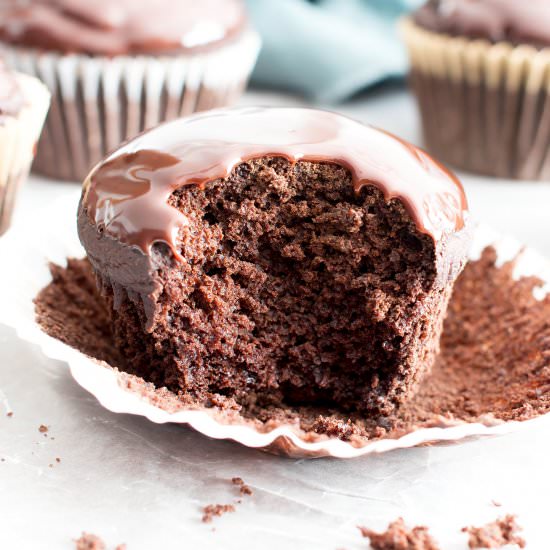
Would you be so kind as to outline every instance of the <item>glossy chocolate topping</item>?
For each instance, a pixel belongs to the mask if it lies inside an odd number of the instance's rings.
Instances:
[[[528,44],[538,47],[550,46],[550,2],[545,0],[430,0],[413,15],[416,23],[430,30],[452,35],[465,36],[473,38],[483,38],[493,42],[507,41],[516,44]]]
[[[372,184],[382,190],[387,200],[394,198],[400,199],[412,216],[419,230],[430,235],[437,242],[444,234],[461,230],[468,207],[462,186],[454,176],[421,150],[391,135],[334,113],[309,109],[287,108],[244,108],[212,111],[206,114],[169,122],[143,134],[124,145],[94,169],[84,184],[82,207],[97,230],[128,245],[135,245],[147,254],[153,242],[163,241],[169,245],[177,257],[177,230],[187,223],[185,216],[166,202],[177,188],[188,185],[203,187],[215,179],[227,177],[235,166],[244,161],[265,156],[283,157],[294,163],[301,160],[338,163],[349,169],[352,175],[355,191],[359,192],[362,186]]]
[[[175,53],[207,48],[236,35],[244,28],[246,21],[243,3],[238,0],[6,0],[0,9],[0,38],[7,42],[28,47],[70,53],[82,53],[102,55]]]
[[[5,117],[13,117],[17,116],[24,105],[25,101],[23,94],[17,81],[14,74],[5,67],[1,61],[0,63],[0,121]]]

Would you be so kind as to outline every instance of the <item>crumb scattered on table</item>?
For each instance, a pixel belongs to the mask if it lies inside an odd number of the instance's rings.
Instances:
[[[105,550],[106,546],[102,539],[96,535],[84,532],[83,532],[80,538],[75,541],[76,545],[75,550]]]
[[[492,500],[491,502],[493,506],[497,507],[501,507],[502,505],[501,503],[495,500]]]
[[[525,548],[526,544],[525,540],[517,534],[523,529],[517,524],[515,515],[509,514],[485,525],[480,527],[465,527],[461,530],[469,534],[469,538],[468,545],[470,549],[485,548],[500,548],[507,545],[516,544],[521,548]]]
[[[369,538],[372,550],[439,550],[441,549],[429,533],[428,528],[424,526],[416,526],[412,528],[408,528],[405,524],[403,518],[399,518],[391,523],[390,523],[386,531],[382,533],[375,532],[367,528],[358,525],[358,527],[363,537]]]
[[[233,477],[231,481],[235,485],[239,487],[240,494],[243,495],[252,495],[253,493],[252,489],[246,484],[245,483],[241,477]]]
[[[42,424],[41,424],[38,429],[39,432],[45,434],[48,432],[48,427],[46,425]]]
[[[8,411],[6,414],[7,417],[13,417],[13,411]]]
[[[214,517],[223,515],[223,514],[236,511],[235,506],[231,504],[212,504],[204,507],[203,510],[202,522],[207,523],[211,523]]]
[[[60,463],[61,462],[61,458],[57,457],[55,458],[57,459],[55,459],[57,463]]]

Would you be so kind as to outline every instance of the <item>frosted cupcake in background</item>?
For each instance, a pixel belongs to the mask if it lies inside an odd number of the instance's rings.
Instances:
[[[10,223],[18,191],[28,175],[36,146],[50,102],[50,94],[44,85],[35,78],[28,76],[11,72],[0,61],[0,235],[6,231]]]
[[[438,158],[459,168],[487,175],[508,178],[550,180],[550,2],[546,0],[431,0],[403,22],[402,31],[411,59],[411,83],[418,100],[427,148]]]
[[[249,26],[243,3],[239,0],[40,0],[22,2],[16,0],[4,6],[0,24],[0,40],[3,44],[6,57],[16,69],[40,78],[50,89],[53,99],[43,138],[39,144],[34,170],[51,177],[69,180],[82,180],[89,169],[122,141],[162,121],[233,103],[243,90],[254,65],[259,48],[259,37]]]

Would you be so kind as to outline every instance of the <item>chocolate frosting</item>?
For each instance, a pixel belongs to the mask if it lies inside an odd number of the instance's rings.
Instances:
[[[542,0],[430,0],[425,5],[415,12],[414,17],[415,22],[426,29],[455,36],[464,36],[472,38],[482,38],[494,42],[506,41],[516,44],[529,44],[539,48],[550,46],[550,1]]]
[[[2,62],[0,62],[0,121],[5,117],[16,117],[24,105],[25,101],[22,91],[13,73],[6,68]]]
[[[333,113],[309,109],[291,108],[246,108],[216,110],[208,113],[163,124],[128,142],[94,169],[85,182],[81,207],[96,232],[149,254],[152,243],[165,242],[178,259],[178,230],[188,222],[185,216],[166,202],[177,188],[189,185],[203,187],[213,180],[227,177],[238,164],[251,159],[268,156],[283,157],[294,163],[301,160],[336,163],[349,169],[352,174],[354,189],[357,194],[364,185],[374,185],[384,193],[386,200],[396,198],[401,200],[421,232],[428,234],[436,241],[463,228],[468,207],[463,188],[455,176],[421,150],[387,133]]]
[[[242,0],[35,0],[8,0],[0,11],[0,37],[3,41],[26,47],[70,53],[79,53],[112,56],[123,54],[158,54],[202,50],[234,37],[247,24]]]

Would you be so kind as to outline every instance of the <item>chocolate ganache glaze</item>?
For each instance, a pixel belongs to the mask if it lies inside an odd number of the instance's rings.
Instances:
[[[111,56],[125,54],[148,54],[175,53],[207,48],[234,37],[246,26],[245,8],[241,0],[35,0],[7,0],[0,8],[0,39],[6,42],[26,47],[70,53],[79,53]]]
[[[550,2],[546,0],[431,0],[413,14],[415,22],[421,26],[430,30],[455,36],[466,36],[472,38],[482,38],[494,42],[506,41],[516,44],[528,44],[541,48],[550,46]]]
[[[400,199],[419,229],[433,239],[437,250],[440,244],[456,249],[456,255],[445,255],[447,264],[440,269],[444,278],[461,269],[465,249],[461,239],[448,238],[463,231],[468,208],[463,188],[455,176],[421,150],[389,134],[337,114],[310,109],[288,108],[245,108],[219,110],[163,124],[129,141],[94,168],[84,184],[78,222],[80,238],[94,267],[107,276],[116,292],[116,284],[144,296],[158,290],[153,274],[157,260],[151,248],[156,243],[166,243],[176,263],[181,259],[178,250],[178,231],[189,224],[186,217],[167,202],[170,196],[178,188],[193,185],[203,188],[214,180],[227,177],[236,166],[245,161],[262,157],[284,157],[291,162],[308,161],[335,163],[348,168],[357,194],[364,185],[374,185],[383,192],[386,200]]]
[[[398,198],[402,200],[420,230],[438,240],[443,233],[461,230],[467,205],[462,186],[455,176],[421,150],[387,133],[333,113],[308,109],[284,108],[247,108],[243,109],[225,109],[167,123],[141,135],[124,145],[96,167],[85,182],[83,204],[91,221],[104,233],[128,245],[135,245],[147,254],[153,242],[162,241],[168,244],[177,256],[177,229],[186,223],[184,216],[166,202],[176,188],[188,185],[204,186],[210,181],[227,177],[234,167],[243,161],[266,156],[281,156],[292,162],[301,160],[331,162],[343,165],[351,171],[356,193],[365,185],[371,184],[381,188],[387,200]]]

